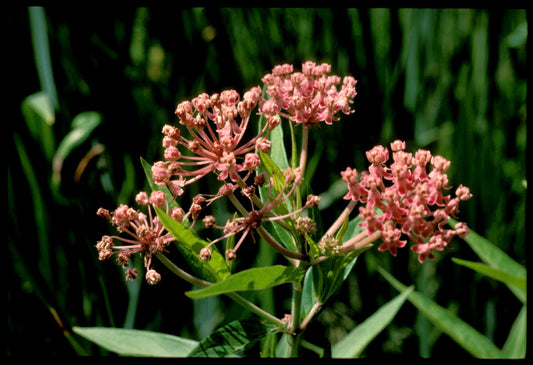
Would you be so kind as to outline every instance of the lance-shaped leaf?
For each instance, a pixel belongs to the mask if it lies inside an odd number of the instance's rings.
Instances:
[[[525,358],[526,354],[526,350],[527,328],[527,307],[528,306],[524,305],[521,310],[514,322],[507,339],[504,345],[503,350],[507,358]]]
[[[94,327],[73,327],[73,331],[77,334],[105,349],[123,356],[156,357],[185,357],[197,346],[198,342],[191,340],[167,334],[156,332],[141,330],[116,328]]]
[[[267,323],[263,323],[258,319],[252,316],[252,318],[232,322],[216,330],[210,335],[204,339],[189,353],[188,357],[224,357],[235,354],[265,336],[279,329],[275,325]]]
[[[480,358],[502,358],[506,355],[490,340],[454,314],[416,291],[412,291],[408,296],[408,300],[438,328],[445,333],[459,345],[475,357]],[[405,291],[406,287],[398,281],[391,275],[382,269],[378,268],[383,277],[394,287],[401,292]]]
[[[494,269],[500,272],[500,276],[505,275],[509,278],[518,278],[518,286],[516,280],[504,281],[504,282],[513,293],[524,303],[526,302],[526,293],[525,286],[526,276],[526,271],[525,267],[521,265],[510,257],[496,245],[482,236],[471,230],[464,240],[481,259],[485,263]],[[451,218],[449,224],[454,228],[457,221]]]
[[[183,256],[191,267],[202,279],[210,281],[218,281],[230,275],[230,272],[223,257],[218,251],[214,245],[210,247],[211,251],[211,259],[206,262],[202,261],[198,255],[203,247],[207,247],[208,243],[200,238],[193,232],[180,223],[170,217],[159,208],[155,208],[157,214],[161,222],[165,228],[176,240],[177,246]]]
[[[506,284],[512,285],[521,290],[525,292],[526,290],[526,278],[513,275],[506,271],[503,271],[483,263],[469,261],[456,258],[452,258],[452,261],[458,264],[469,268],[477,272]]]
[[[341,340],[332,347],[332,358],[352,358],[359,357],[368,344],[389,324],[396,315],[406,300],[408,295],[414,288],[409,287],[369,317],[362,323],[357,326]]]
[[[285,183],[285,177],[281,170],[275,162],[271,159],[269,155],[259,150],[258,152],[262,162],[260,166],[262,168],[269,174],[273,179],[272,196],[269,196],[269,198],[276,198],[280,194]],[[285,202],[276,208],[275,211],[281,214],[286,214],[288,211]],[[267,197],[269,188],[265,187],[261,191],[264,195],[264,197]]]
[[[80,145],[89,138],[95,128],[101,123],[102,117],[98,112],[88,111],[87,112],[83,112],[75,116],[71,123],[71,130],[61,141],[55,153],[53,160],[53,171],[52,182],[55,188],[60,184],[62,166],[64,161],[74,149]]]
[[[186,295],[192,298],[201,298],[213,295],[217,295],[240,291],[257,290],[269,288],[275,286],[300,280],[305,272],[301,269],[279,265],[266,267],[254,268],[241,271],[226,278],[210,286],[198,290],[186,292]]]

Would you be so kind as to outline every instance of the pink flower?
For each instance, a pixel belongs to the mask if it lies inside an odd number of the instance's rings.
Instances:
[[[349,191],[344,197],[344,199],[351,199],[357,202],[363,196],[367,194],[366,190],[356,179],[358,174],[356,169],[354,169],[347,167],[345,171],[341,172],[342,179],[347,183]]]
[[[320,198],[314,195],[308,195],[305,204],[300,208],[283,215],[276,215],[273,211],[291,196],[298,184],[302,178],[300,169],[288,168],[282,171],[285,177],[285,181],[283,186],[277,196],[273,196],[272,189],[268,195],[269,197],[261,208],[247,211],[242,205],[240,211],[243,216],[227,220],[225,226],[216,226],[213,216],[204,217],[204,223],[210,227],[221,229],[224,234],[218,238],[210,242],[208,246],[199,253],[199,257],[205,261],[211,259],[210,246],[220,241],[237,234],[242,234],[233,248],[226,251],[226,258],[233,261],[237,256],[237,251],[248,235],[252,235],[253,231],[259,229],[262,223],[267,221],[285,224],[284,220],[300,213],[305,209],[318,205]],[[226,184],[219,194],[229,195],[231,200],[236,198],[232,195],[235,187],[230,184]],[[253,199],[250,194],[247,194],[247,188],[254,188],[250,186],[241,189],[243,194],[249,198],[253,206]],[[271,190],[273,187],[273,177],[269,181]],[[250,160],[254,160],[257,158],[251,155]]]
[[[178,104],[175,113],[179,119],[179,123],[187,129],[188,137],[177,128],[166,124],[162,130],[165,161],[156,162],[152,168],[152,176],[156,184],[169,186],[174,195],[181,195],[185,186],[212,172],[217,174],[219,180],[229,179],[236,183],[240,178],[238,172],[250,169],[251,164],[259,163],[253,156],[248,154],[253,152],[257,145],[262,151],[267,150],[270,146],[265,138],[276,125],[275,121],[270,122],[254,137],[250,139],[245,138],[251,114],[261,97],[261,90],[258,86],[246,91],[241,102],[239,94],[234,90],[226,90],[218,94],[209,95],[205,93],[199,95],[191,101],[185,101]],[[180,148],[191,151],[191,153],[180,153]]]
[[[405,151],[405,142],[396,139],[391,145],[393,161],[388,167],[389,150],[382,146],[377,146],[366,152],[367,158],[371,164],[368,171],[361,172],[361,182],[356,181],[357,173],[355,169],[348,168],[340,174],[346,183],[349,191],[344,198],[362,202],[366,205],[359,207],[360,226],[366,229],[369,236],[377,231],[381,231],[382,244],[379,249],[388,251],[395,255],[398,248],[405,246],[406,242],[402,237],[408,238],[416,244],[411,249],[418,254],[420,262],[433,257],[433,251],[443,251],[455,236],[464,237],[468,234],[468,228],[465,223],[458,222],[455,230],[444,227],[451,216],[456,217],[459,203],[473,197],[469,189],[461,184],[455,191],[455,199],[444,193],[449,189],[446,171],[451,163],[440,156],[432,156],[428,150],[419,150],[413,155]],[[428,174],[426,170],[429,161],[434,168]],[[383,213],[376,216],[376,207]]]
[[[378,249],[382,251],[388,250],[393,256],[397,256],[397,248],[401,248],[405,246],[407,242],[406,240],[400,240],[402,232],[397,228],[396,228],[391,225],[386,225],[382,232],[382,236],[383,242]]]
[[[126,280],[133,280],[137,275],[137,271],[128,267],[130,257],[134,254],[139,254],[144,256],[144,263],[147,270],[146,279],[148,283],[155,284],[160,281],[160,276],[156,271],[151,268],[151,262],[153,255],[163,252],[170,242],[174,240],[170,233],[166,232],[158,217],[152,211],[150,205],[161,208],[166,204],[164,192],[155,191],[149,196],[144,192],[140,192],[136,197],[136,201],[139,205],[148,206],[148,216],[141,212],[126,205],[122,204],[111,213],[107,210],[102,208],[98,209],[97,214],[102,217],[107,219],[117,228],[118,232],[127,234],[130,238],[119,236],[111,236],[105,235],[96,245],[100,260],[106,260],[111,258],[115,253],[117,257],[117,262],[125,267],[126,276]],[[175,218],[179,218],[179,215],[174,209],[170,215]],[[117,245],[117,241],[123,243]]]
[[[260,112],[268,118],[276,114],[283,116],[299,124],[314,125],[322,121],[329,125],[340,118],[335,115],[341,110],[345,115],[353,112],[350,105],[357,94],[355,90],[356,80],[349,75],[342,80],[342,87],[338,91],[338,86],[341,82],[341,78],[335,75],[327,76],[331,71],[331,65],[325,63],[318,65],[311,61],[302,64],[302,72],[293,72],[293,66],[286,64],[275,66],[270,74],[265,75],[262,80],[267,87],[267,93],[271,99],[260,101]]]

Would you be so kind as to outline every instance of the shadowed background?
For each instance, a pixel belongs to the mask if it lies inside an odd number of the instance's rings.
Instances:
[[[396,138],[405,139],[410,153],[422,147],[453,161],[448,174],[451,185],[468,185],[475,197],[461,206],[460,219],[500,247],[519,263],[525,264],[526,122],[526,66],[527,20],[525,10],[431,9],[352,9],[124,8],[68,10],[56,7],[14,9],[8,16],[13,68],[8,99],[7,183],[9,264],[7,285],[8,325],[7,355],[39,354],[108,354],[68,332],[71,326],[112,326],[154,330],[199,340],[217,326],[242,316],[240,308],[221,297],[192,301],[182,294],[190,287],[159,267],[164,279],[152,288],[141,280],[125,285],[120,267],[111,262],[99,263],[94,244],[112,229],[94,213],[100,206],[113,210],[119,203],[132,204],[136,193],[147,186],[139,157],[153,163],[162,157],[161,126],[176,122],[174,111],[178,102],[233,87],[242,95],[277,64],[291,62],[298,71],[303,61],[329,62],[335,75],[353,75],[358,81],[353,114],[331,125],[311,131],[309,169],[314,172],[313,191],[336,199],[322,203],[325,223],[345,207],[337,183],[347,165],[361,170],[367,167],[364,152],[379,143],[387,146]],[[397,294],[375,270],[380,265],[400,279],[454,312],[501,347],[521,305],[503,285],[450,262],[450,256],[478,259],[465,243],[455,239],[452,249],[421,265],[406,248],[396,258],[372,249],[362,256],[332,304],[309,329],[309,340],[321,346],[338,340]],[[399,354],[415,356],[466,355],[465,351],[431,325],[407,303],[393,322],[366,350],[364,355]],[[283,289],[249,294],[281,318],[290,303],[273,300],[272,294],[288,297]],[[268,250],[250,243],[243,266],[265,265],[278,259]],[[74,119],[85,128],[84,139],[65,147],[64,139],[71,130]],[[212,182],[202,182],[198,191],[206,192]]]

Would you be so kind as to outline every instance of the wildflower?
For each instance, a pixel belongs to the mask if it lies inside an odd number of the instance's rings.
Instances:
[[[421,263],[427,258],[434,258],[433,251],[443,251],[455,236],[464,237],[468,232],[467,224],[458,222],[455,230],[444,227],[451,216],[456,217],[459,203],[473,197],[469,189],[461,184],[456,190],[454,199],[445,193],[449,189],[446,171],[451,163],[442,156],[432,156],[428,150],[419,150],[413,155],[405,151],[405,142],[396,139],[391,145],[393,163],[386,165],[389,158],[389,150],[382,146],[377,146],[366,152],[367,159],[371,164],[368,171],[362,172],[359,178],[356,170],[349,168],[340,173],[349,190],[344,198],[356,202],[365,203],[359,208],[360,226],[366,229],[368,237],[376,232],[381,232],[381,238],[383,242],[379,248],[382,251],[388,250],[391,254],[396,255],[397,248],[405,247],[407,240],[401,238],[408,237],[414,244],[411,249],[418,254],[418,258]],[[430,162],[432,169],[428,174],[426,168]],[[381,215],[376,215],[376,209],[381,211]]]
[[[273,211],[291,195],[299,182],[302,178],[300,169],[294,169],[288,168],[282,172],[285,174],[285,181],[283,187],[276,197],[272,197],[273,178],[269,178],[270,188],[269,199],[258,209],[254,209],[247,211],[236,199],[232,190],[224,192],[239,209],[243,216],[228,220],[224,226],[217,226],[211,216],[204,218],[204,223],[207,221],[206,225],[223,230],[223,235],[210,242],[206,248],[199,253],[199,257],[204,261],[209,260],[211,256],[209,248],[216,243],[229,237],[238,234],[242,234],[233,248],[226,250],[226,258],[233,261],[237,256],[237,251],[244,241],[247,236],[260,229],[262,222],[269,221],[275,221],[284,224],[284,220],[300,213],[305,209],[318,205],[320,198],[314,195],[308,195],[305,204],[300,208],[283,215],[276,215]],[[244,195],[248,197],[253,205],[251,186],[242,186],[241,189]],[[307,224],[309,233],[313,228],[311,223]],[[271,240],[269,243],[276,246]],[[314,228],[316,231],[316,224]]]
[[[353,102],[353,98],[358,94],[355,90],[356,80],[350,76],[343,77],[339,91],[338,87],[341,83],[341,78],[335,75],[327,76],[331,71],[331,65],[324,63],[318,65],[310,60],[302,64],[302,72],[293,72],[293,65],[286,64],[275,66],[270,74],[265,75],[262,80],[267,87],[267,93],[271,99],[260,101],[260,111],[268,119],[278,114],[304,126],[315,125],[323,120],[327,125],[339,119],[336,115],[339,111],[348,114],[353,112],[350,106]]]
[[[165,161],[157,161],[152,168],[152,176],[155,183],[159,185],[167,185],[174,195],[181,195],[185,186],[212,172],[218,174],[218,180],[225,180],[229,178],[233,183],[240,180],[239,172],[252,170],[260,163],[259,156],[252,152],[257,148],[263,151],[269,151],[270,143],[266,138],[275,124],[268,124],[254,137],[250,139],[244,139],[252,111],[256,106],[260,98],[261,92],[260,87],[255,87],[244,93],[242,101],[236,90],[227,90],[211,95],[203,93],[190,101],[185,101],[178,104],[175,113],[179,120],[179,124],[183,125],[189,132],[189,138],[183,135],[178,128],[166,124],[161,131],[164,135],[162,144],[165,149],[164,154]]]
[[[126,205],[122,204],[111,213],[107,209],[99,208],[97,214],[102,217],[108,219],[118,232],[127,234],[130,238],[119,236],[111,236],[105,235],[97,242],[96,246],[100,260],[108,260],[116,253],[118,263],[125,267],[126,280],[134,280],[138,275],[136,269],[126,268],[132,254],[141,254],[144,258],[144,264],[147,270],[146,279],[149,284],[159,283],[161,276],[151,267],[153,255],[163,252],[170,242],[174,240],[170,233],[166,232],[158,217],[152,211],[151,206],[161,208],[166,204],[164,192],[154,191],[149,197],[144,191],[136,195],[136,203],[148,207],[148,216],[141,212]],[[180,218],[179,208],[173,208],[169,214],[174,218]],[[116,245],[116,240],[123,244]],[[167,205],[167,214],[169,213]]]

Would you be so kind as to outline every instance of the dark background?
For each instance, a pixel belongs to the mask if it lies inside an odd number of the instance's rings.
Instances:
[[[334,74],[354,76],[358,81],[353,114],[311,133],[311,159],[316,167],[312,187],[317,194],[327,191],[347,166],[366,169],[364,152],[377,144],[387,145],[396,138],[406,139],[409,152],[424,147],[453,161],[448,175],[452,186],[467,185],[475,197],[461,206],[461,220],[525,265],[526,119],[527,70],[526,65],[527,21],[525,9],[293,9],[84,7],[69,8],[46,6],[43,13],[23,7],[8,10],[8,77],[7,114],[3,124],[8,127],[7,202],[8,211],[7,328],[6,355],[37,355],[108,354],[70,333],[71,326],[112,326],[154,330],[199,340],[216,326],[241,316],[240,308],[220,297],[193,302],[182,294],[190,287],[159,267],[164,279],[152,288],[140,280],[125,286],[121,269],[111,262],[99,263],[94,245],[111,228],[94,214],[100,206],[112,209],[122,203],[132,203],[136,193],[147,186],[139,156],[151,163],[161,158],[161,126],[176,122],[174,111],[177,103],[204,92],[213,93],[232,87],[242,95],[277,64],[291,62],[297,70],[305,60],[331,63]],[[503,285],[450,262],[451,256],[472,260],[479,260],[463,240],[455,240],[452,249],[421,266],[406,248],[395,259],[374,249],[364,254],[330,306],[309,329],[308,340],[320,346],[335,342],[397,294],[375,269],[380,266],[458,315],[501,347],[522,304]],[[406,303],[392,324],[364,351],[366,356],[398,354],[414,356],[467,355]],[[34,132],[20,109],[24,98],[45,89],[38,76],[43,59],[32,40],[30,11],[35,22],[45,26],[44,36],[49,41],[50,63],[40,71],[51,74],[57,102],[50,136]],[[54,150],[70,130],[72,118],[85,111],[97,111],[103,120],[86,141],[72,150],[64,160],[59,186],[52,184]],[[72,179],[79,163],[95,144],[105,147],[104,152],[92,158],[78,181]],[[289,303],[259,295],[257,300],[282,317]],[[333,217],[345,207],[341,200],[324,209],[323,217]],[[263,249],[253,262],[254,249],[249,265],[274,259]],[[274,293],[288,299],[282,287]]]

